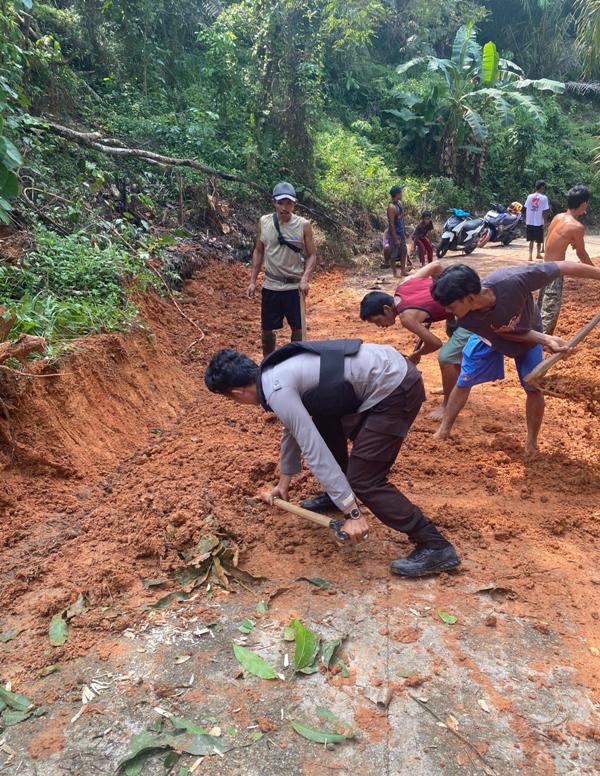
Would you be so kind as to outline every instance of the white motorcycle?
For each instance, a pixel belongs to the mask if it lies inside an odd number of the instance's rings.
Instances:
[[[436,250],[437,257],[441,258],[450,250],[456,251],[461,250],[467,255],[473,252],[477,246],[486,222],[481,218],[472,216],[469,212],[454,208],[448,211],[452,214],[445,222],[441,239]]]

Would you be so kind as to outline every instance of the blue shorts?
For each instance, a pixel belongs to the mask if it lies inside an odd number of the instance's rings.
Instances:
[[[469,387],[487,382],[504,379],[504,355],[483,342],[477,335],[473,334],[468,341],[463,350],[461,371],[457,383],[460,387]],[[533,345],[523,356],[513,357],[522,387],[528,392],[533,393],[537,390],[524,383],[524,379],[543,359],[543,348],[541,344]]]

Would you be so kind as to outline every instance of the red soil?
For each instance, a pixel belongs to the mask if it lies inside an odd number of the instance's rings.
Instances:
[[[40,454],[41,460],[12,459],[5,449],[0,501],[4,513],[0,529],[0,631],[19,626],[25,632],[1,647],[4,679],[23,677],[43,665],[85,653],[139,617],[140,605],[163,594],[143,589],[141,579],[158,576],[182,564],[181,553],[215,523],[241,544],[243,566],[274,579],[316,574],[359,588],[368,579],[388,576],[387,561],[406,552],[404,541],[372,519],[371,539],[360,551],[337,547],[320,528],[277,512],[254,499],[275,481],[279,425],[258,409],[239,406],[206,392],[201,373],[208,357],[220,347],[234,347],[257,357],[258,303],[243,298],[245,271],[240,265],[210,264],[186,284],[180,305],[204,329],[207,337],[193,345],[199,334],[166,300],[148,299],[145,316],[153,341],[142,331],[128,337],[112,335],[87,339],[64,367],[64,378],[34,381],[12,392],[11,424],[16,438]],[[431,437],[436,425],[421,413],[393,470],[393,480],[439,524],[460,549],[468,576],[514,590],[516,598],[505,603],[512,613],[538,617],[567,643],[583,682],[595,693],[600,685],[600,659],[591,657],[589,646],[600,646],[599,449],[600,427],[597,404],[577,386],[599,385],[599,331],[582,345],[577,355],[555,369],[561,383],[576,399],[548,398],[539,459],[525,460],[522,447],[525,434],[523,393],[508,362],[506,381],[475,388],[450,442],[437,442]],[[369,341],[392,343],[407,352],[413,339],[399,327],[382,331],[356,320],[358,302],[371,283],[367,277],[351,281],[339,271],[318,276],[308,303],[311,336],[360,336]],[[596,310],[587,283],[568,282],[558,334],[573,334]],[[75,601],[80,591],[86,595],[89,612],[72,620],[69,641],[48,658],[47,628],[51,616]],[[307,471],[294,482],[293,501],[314,492],[317,486]],[[420,363],[428,389],[439,385],[437,361],[431,355]],[[460,593],[461,577],[440,577],[440,601]],[[64,463],[74,473],[63,477],[43,464],[43,457]]]

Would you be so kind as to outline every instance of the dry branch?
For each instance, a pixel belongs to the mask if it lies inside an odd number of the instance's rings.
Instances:
[[[190,167],[206,175],[217,177],[226,180],[245,184],[270,197],[270,192],[255,182],[237,175],[220,171],[206,166],[193,159],[172,157],[142,149],[128,147],[123,143],[113,138],[103,138],[99,132],[81,132],[47,120],[44,120],[37,124],[37,128],[55,133],[71,141],[108,155],[124,158],[134,158],[149,162],[166,166]]]
[[[241,183],[250,187],[271,199],[271,192],[256,182],[241,176],[207,167],[194,159],[173,157],[157,153],[145,149],[131,148],[116,138],[104,138],[99,131],[89,132],[79,131],[45,119],[41,119],[34,125],[37,129],[54,133],[68,140],[102,153],[117,157],[138,159],[153,164],[176,167],[186,167],[194,169],[206,175],[229,181]],[[315,216],[323,218],[333,224],[336,228],[340,228],[339,223],[326,213],[319,209],[300,203],[301,207]]]

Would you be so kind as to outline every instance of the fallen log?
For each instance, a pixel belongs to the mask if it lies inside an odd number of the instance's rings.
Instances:
[[[122,158],[133,158],[153,164],[176,167],[186,167],[194,169],[206,175],[247,185],[271,199],[271,192],[253,180],[237,175],[206,166],[194,159],[173,157],[144,149],[130,147],[118,139],[103,137],[100,132],[79,131],[45,119],[40,119],[31,127],[56,134],[66,139],[104,154]],[[299,203],[300,207],[317,217],[323,218],[339,228],[338,222],[326,213],[321,210]]]

